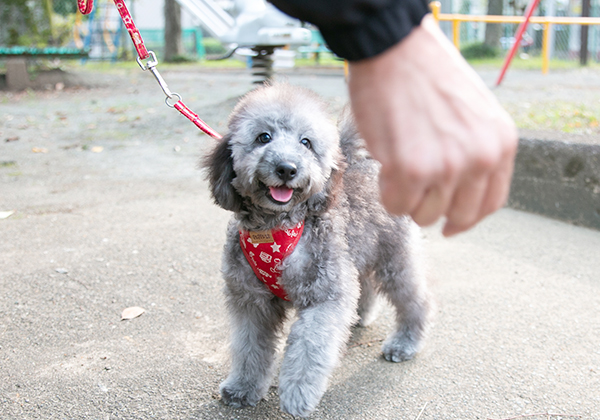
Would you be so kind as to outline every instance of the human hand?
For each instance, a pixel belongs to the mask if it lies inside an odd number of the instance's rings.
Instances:
[[[449,236],[467,230],[504,204],[508,196],[518,139],[514,123],[487,87],[440,30],[431,16],[427,15],[419,26],[401,42],[376,57],[350,63],[349,94],[358,129],[363,136],[373,157],[381,162],[380,185],[382,203],[390,213],[410,215],[420,226],[430,225],[443,216],[447,218],[442,234]]]

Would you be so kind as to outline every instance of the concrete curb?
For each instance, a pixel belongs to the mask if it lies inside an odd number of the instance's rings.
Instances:
[[[513,208],[536,213],[569,222],[578,225],[600,230],[600,144],[582,144],[521,138],[515,163],[515,168],[508,205]]]

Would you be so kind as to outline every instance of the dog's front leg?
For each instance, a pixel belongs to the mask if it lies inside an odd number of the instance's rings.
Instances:
[[[254,406],[262,399],[268,390],[271,381],[277,341],[285,315],[285,310],[282,301],[278,299],[242,299],[231,294],[227,297],[231,323],[231,371],[228,377],[221,385],[220,389],[223,401],[227,404],[236,407]]]
[[[306,416],[315,409],[327,387],[328,379],[340,356],[349,337],[351,325],[355,322],[355,305],[342,302],[337,300],[324,302],[306,307],[299,310],[299,318],[293,325],[287,342],[287,346],[280,374],[279,391],[282,410],[293,415]]]

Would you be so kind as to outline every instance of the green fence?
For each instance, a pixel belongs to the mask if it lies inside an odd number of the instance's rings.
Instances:
[[[206,54],[206,50],[203,43],[203,38],[202,31],[198,28],[187,28],[182,30],[182,42],[185,55],[189,55],[195,57],[204,58]],[[160,29],[140,29],[141,35],[148,49],[163,53],[164,47],[164,30]]]

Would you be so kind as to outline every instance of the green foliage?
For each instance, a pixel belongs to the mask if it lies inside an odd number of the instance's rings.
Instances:
[[[45,0],[33,0],[29,1],[17,0],[0,0],[0,35],[0,45],[9,46],[23,45],[24,46],[37,46],[39,47],[47,45],[51,37],[50,21],[45,4]]]
[[[172,63],[189,63],[198,61],[197,59],[184,55],[175,55],[167,62]]]
[[[77,13],[77,4],[76,0],[53,0],[53,9],[54,13],[64,16],[68,16]]]
[[[65,15],[55,14],[54,13],[52,23],[53,21],[52,33],[53,31],[53,37],[52,35],[54,45],[63,46],[69,43],[73,36],[73,28],[75,24],[76,14]]]
[[[203,38],[202,41],[207,55],[219,55],[224,54],[228,51],[219,40],[212,38]]]
[[[55,46],[65,45],[71,38],[75,19],[76,5],[76,0],[0,0],[0,46],[46,47],[50,45]]]
[[[513,118],[519,128],[542,130],[551,130],[582,134],[596,134],[600,133],[600,106],[595,105],[586,105],[575,102],[555,101],[545,102],[522,102],[514,104],[508,104],[506,108]]]
[[[465,59],[474,59],[491,58],[498,57],[499,53],[498,49],[481,42],[477,43],[473,43],[461,48],[461,53]]]

